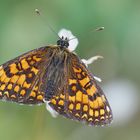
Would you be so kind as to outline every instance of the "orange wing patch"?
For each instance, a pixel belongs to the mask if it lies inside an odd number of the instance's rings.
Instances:
[[[44,93],[45,92],[42,92],[40,88],[41,82],[41,75],[44,63],[45,57],[47,53],[47,49],[44,47],[41,48],[36,50],[31,51],[8,62],[0,66],[0,99],[5,100],[14,101],[12,102],[17,102],[25,104],[34,104],[43,103]]]
[[[65,109],[66,101],[65,103],[66,99],[65,101],[65,95],[63,93],[63,92],[57,95],[55,95],[50,99],[50,103],[49,103],[52,108],[60,114],[65,115],[63,116],[68,117],[66,114],[66,110]]]

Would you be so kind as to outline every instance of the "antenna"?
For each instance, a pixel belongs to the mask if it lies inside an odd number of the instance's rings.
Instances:
[[[59,38],[61,39],[57,33],[51,25],[47,22],[47,25],[52,32]],[[44,22],[44,19],[41,14],[39,10],[37,9],[35,9],[35,11],[37,15],[41,16],[41,17],[43,20]]]
[[[93,30],[91,31],[90,32],[100,31],[104,30],[104,27],[98,27]],[[74,38],[69,39],[69,41],[76,39],[78,37],[74,37]],[[85,33],[84,36],[85,38]],[[89,31],[88,33],[89,35]]]
[[[94,30],[96,31],[100,31],[104,30],[104,27],[99,27]]]

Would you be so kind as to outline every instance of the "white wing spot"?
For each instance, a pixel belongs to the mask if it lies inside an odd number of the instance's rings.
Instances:
[[[110,110],[108,106],[106,106],[107,112],[110,112]]]

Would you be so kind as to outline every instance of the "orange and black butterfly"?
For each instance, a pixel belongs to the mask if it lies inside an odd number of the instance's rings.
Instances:
[[[91,59],[87,61],[86,60],[82,60],[73,52],[78,42],[77,38],[74,37],[71,32],[63,29],[59,34],[60,38],[57,42],[57,45],[51,45],[39,48],[26,53],[12,60],[11,60],[0,66],[0,99],[2,100],[15,102],[23,104],[32,104],[30,105],[46,103],[47,108],[53,115],[58,114],[62,115],[73,120],[84,122],[90,125],[101,126],[108,124],[112,121],[112,112],[108,102],[103,92],[96,82],[94,77],[87,67],[87,64],[90,63]]]

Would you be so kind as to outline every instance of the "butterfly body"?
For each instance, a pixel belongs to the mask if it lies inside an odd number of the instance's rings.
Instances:
[[[67,38],[61,40],[59,40],[56,45],[51,45],[39,48],[26,53],[12,60],[11,60],[0,66],[0,99],[24,104],[32,104],[30,105],[46,103],[47,106],[59,114],[71,119],[79,121],[84,122],[90,125],[104,125],[109,124],[112,120],[112,112],[108,102],[103,92],[96,82],[93,75],[88,69],[85,63],[73,52],[68,49],[69,41]]]

